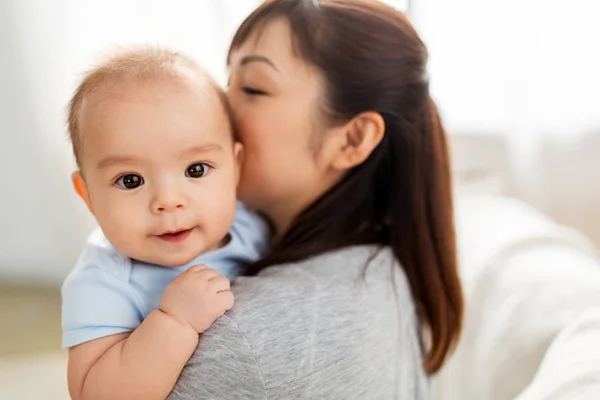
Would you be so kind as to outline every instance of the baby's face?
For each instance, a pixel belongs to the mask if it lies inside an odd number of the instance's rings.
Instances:
[[[207,86],[204,90],[196,91],[172,84],[140,83],[119,88],[101,99],[92,100],[85,105],[81,115],[82,155],[81,166],[90,207],[108,240],[122,253],[134,259],[166,266],[179,266],[190,262],[201,253],[216,247],[225,238],[234,218],[238,169],[239,144],[234,144],[227,117],[215,91]]]

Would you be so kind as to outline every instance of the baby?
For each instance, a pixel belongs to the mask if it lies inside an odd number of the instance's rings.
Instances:
[[[69,348],[68,384],[72,398],[142,399],[164,399],[169,394],[185,364],[197,346],[200,334],[234,304],[229,279],[237,275],[241,266],[258,258],[266,244],[267,231],[261,219],[235,201],[242,148],[235,138],[224,94],[202,69],[185,56],[162,50],[143,49],[118,54],[88,74],[75,92],[69,106],[69,131],[79,170],[72,175],[73,185],[101,227],[91,235],[76,266],[63,285],[63,347]]]

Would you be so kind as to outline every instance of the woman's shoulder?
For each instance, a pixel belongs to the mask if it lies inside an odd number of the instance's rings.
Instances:
[[[408,284],[405,276],[389,247],[370,245],[349,247],[325,253],[297,262],[272,266],[261,271],[256,277],[240,277],[235,280],[232,290],[236,298],[236,306],[230,315],[235,318],[243,317],[249,311],[257,308],[268,310],[287,306],[290,302],[301,301],[305,305],[314,304],[306,299],[335,302],[345,297],[353,297],[360,293],[363,298],[373,292],[381,292],[383,285],[388,292],[395,287],[400,294],[409,292]]]
[[[326,253],[300,262],[274,266],[264,270],[258,276],[238,278],[232,287],[236,300],[235,306],[204,333],[197,349],[184,370],[170,398],[175,399],[214,397],[214,393],[227,393],[226,398],[304,398],[309,391],[314,398],[393,398],[395,393],[406,393],[401,398],[421,398],[413,393],[425,387],[419,336],[419,323],[404,274],[389,247],[359,246]]]
[[[299,277],[310,275],[324,278],[353,279],[363,275],[366,266],[370,266],[384,264],[397,263],[391,249],[387,246],[373,245],[357,245],[334,250],[310,257],[304,260],[271,266],[263,270],[255,277],[241,277],[236,280],[236,284],[243,282],[243,285],[251,285],[254,280],[263,282],[267,280],[282,281],[292,280],[297,281]],[[373,271],[377,273],[381,271]]]
[[[273,387],[320,371],[348,360],[368,360],[373,353],[396,354],[401,337],[410,342],[410,347],[419,363],[417,328],[417,320],[409,288],[404,275],[389,248],[372,246],[358,246],[323,254],[301,262],[270,267],[254,277],[238,278],[232,288],[236,298],[235,307],[225,315],[229,324],[241,333],[251,349],[267,386]]]

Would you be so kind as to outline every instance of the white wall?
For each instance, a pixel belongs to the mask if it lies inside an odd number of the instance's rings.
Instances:
[[[487,135],[491,133],[503,135],[511,172],[511,192],[563,222],[583,230],[600,244],[600,231],[597,227],[600,219],[600,135],[600,25],[596,22],[600,11],[600,0],[415,0],[413,20],[429,48],[432,93],[439,105],[448,129],[454,135],[464,133]],[[486,149],[470,147],[454,157],[460,169],[480,160],[490,166],[484,155]]]
[[[73,265],[87,234],[94,225],[94,221],[71,189],[70,179],[73,163],[65,128],[65,106],[83,71],[98,58],[98,54],[110,50],[113,46],[134,43],[164,44],[186,52],[196,58],[223,82],[225,74],[225,53],[230,37],[237,26],[258,1],[242,0],[176,0],[172,1],[156,0],[65,0],[55,1],[31,0],[1,0],[0,6],[0,156],[0,281],[15,280],[60,282]]]
[[[73,167],[64,121],[64,107],[82,72],[104,52],[118,44],[141,43],[163,44],[185,51],[200,61],[223,83],[225,52],[231,35],[239,23],[260,0],[54,0],[0,0],[0,216],[0,281],[10,279],[60,282],[73,265],[86,235],[95,223],[71,189],[69,177]],[[451,133],[501,133],[511,137],[508,144],[510,162],[515,167],[514,183],[523,198],[542,208],[557,210],[573,219],[590,221],[585,205],[600,198],[600,186],[596,185],[600,162],[587,147],[577,147],[587,131],[599,130],[598,94],[600,90],[600,48],[597,43],[600,27],[595,18],[600,10],[600,2],[584,0],[415,0],[411,16],[429,47],[431,59],[432,90]],[[578,161],[553,172],[545,159]],[[547,157],[541,153],[547,141],[554,142],[552,155]],[[552,178],[561,172],[561,182],[570,183],[568,193]],[[406,0],[388,0],[402,9]],[[471,161],[471,149],[460,162]],[[549,200],[562,194],[562,203]],[[555,153],[562,148],[570,153]]]
[[[510,130],[521,136],[523,129],[570,135],[570,130],[597,126],[600,121],[597,98],[600,87],[600,49],[598,45],[600,30],[597,17],[600,13],[600,1],[590,0],[414,0],[414,20],[430,51],[430,67],[433,94],[440,102],[448,124],[458,130],[476,127]]]

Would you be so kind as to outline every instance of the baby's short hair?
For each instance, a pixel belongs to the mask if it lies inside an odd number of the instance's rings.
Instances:
[[[124,83],[130,81],[157,80],[166,79],[188,81],[199,78],[205,80],[216,92],[227,115],[235,139],[234,126],[231,111],[224,92],[209,74],[198,64],[185,54],[155,47],[145,47],[141,48],[131,48],[114,54],[101,64],[87,72],[84,78],[75,91],[68,105],[68,133],[73,147],[73,151],[77,165],[81,167],[82,142],[80,128],[80,115],[84,102],[92,95],[111,83]]]

